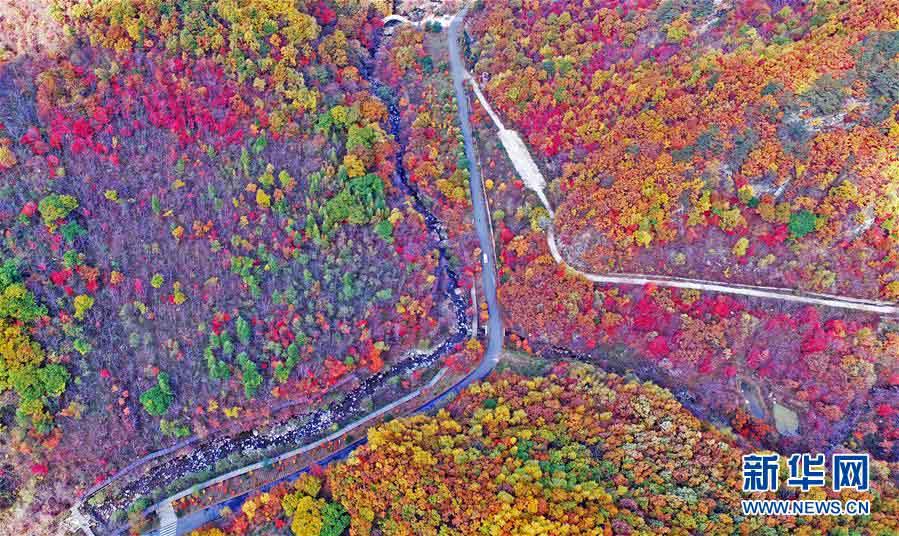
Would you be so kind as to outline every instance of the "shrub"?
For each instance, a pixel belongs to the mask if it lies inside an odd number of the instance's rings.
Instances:
[[[264,380],[258,370],[257,365],[248,358],[245,352],[243,352],[237,356],[237,362],[241,369],[245,394],[247,398],[252,398]]]
[[[245,346],[249,344],[250,342],[252,332],[249,323],[241,317],[239,315],[236,320],[236,328],[238,340]]]
[[[62,365],[56,364],[51,364],[38,369],[38,377],[43,387],[45,393],[49,396],[58,397],[65,391],[67,383],[70,377],[69,372]]]
[[[74,349],[78,351],[81,355],[85,355],[92,350],[92,345],[83,339],[80,338],[73,341],[73,345]]]
[[[350,517],[347,511],[342,504],[334,502],[328,502],[321,508],[321,521],[322,525],[319,534],[321,536],[341,536],[350,524]]]
[[[168,374],[161,371],[157,377],[157,384],[140,395],[140,401],[146,411],[153,416],[159,416],[163,414],[167,411],[173,400],[174,396],[169,383],[169,378]]]
[[[72,196],[59,194],[50,194],[42,199],[38,205],[38,209],[46,226],[52,225],[57,221],[64,218],[73,210],[79,206],[78,200]]]
[[[161,287],[164,283],[164,279],[162,275],[158,273],[157,273],[152,276],[150,283],[152,287],[157,289]]]
[[[816,221],[817,219],[815,215],[806,210],[796,213],[791,213],[788,228],[794,238],[801,238],[815,230]]]
[[[83,320],[86,313],[89,310],[93,307],[94,301],[92,297],[85,295],[77,295],[74,300],[74,306],[75,310],[74,317],[79,320]]]
[[[36,302],[34,295],[21,283],[21,276],[14,261],[6,260],[0,268],[0,318],[11,318],[27,323],[47,314],[46,308]]]

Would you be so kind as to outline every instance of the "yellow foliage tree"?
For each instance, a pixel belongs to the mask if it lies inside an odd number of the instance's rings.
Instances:
[[[297,502],[296,507],[291,524],[291,530],[295,536],[318,536],[322,526],[321,509],[324,505],[325,501],[321,499],[315,499],[307,495],[303,495]]]
[[[365,174],[365,170],[364,165],[360,158],[356,155],[351,153],[345,156],[343,162],[346,168],[348,176],[352,178],[359,177]]]

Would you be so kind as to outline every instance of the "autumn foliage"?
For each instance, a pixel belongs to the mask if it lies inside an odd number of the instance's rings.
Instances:
[[[572,247],[568,258],[598,271],[657,273],[795,288],[855,296],[895,299],[899,205],[899,169],[896,162],[899,102],[895,1],[829,2],[681,2],[677,1],[595,2],[533,0],[515,3],[487,2],[473,14],[472,73],[489,79],[484,87],[492,104],[522,135],[551,172],[550,197],[557,203],[555,225],[561,245]]]
[[[638,534],[687,533],[720,534],[767,533],[776,534],[853,532],[884,535],[897,529],[895,475],[896,465],[877,464],[878,480],[870,496],[847,491],[842,499],[877,496],[871,517],[762,518],[740,516],[741,456],[748,451],[735,440],[700,422],[664,388],[563,361],[546,377],[529,377],[507,372],[467,388],[448,408],[437,413],[394,420],[369,431],[368,442],[345,461],[326,468],[325,475],[331,498],[349,512],[351,534],[530,534]],[[264,499],[271,503],[268,493],[252,497],[252,506],[222,526],[238,534],[286,526],[290,515],[259,514]],[[296,509],[292,521],[314,509],[315,493],[303,492],[305,476],[294,487],[304,510]],[[786,492],[792,498],[834,498],[834,492]]]
[[[2,451],[18,460],[25,478],[52,472],[61,486],[44,485],[26,499],[37,513],[59,514],[85,491],[138,459],[182,441],[267,426],[279,408],[295,414],[317,408],[325,395],[338,395],[400,360],[424,342],[440,341],[454,328],[450,309],[443,306],[444,272],[426,224],[399,183],[395,169],[404,148],[389,131],[387,96],[372,81],[384,4],[342,2],[117,0],[100,2],[58,0],[52,11],[70,36],[63,53],[49,57],[36,48],[20,56],[0,55],[0,229],[4,238],[0,251],[3,275],[0,279],[0,387],[14,408],[1,424],[12,433]]]
[[[547,246],[551,228],[564,263],[584,272],[683,276],[729,285],[741,283],[896,301],[895,208],[888,208],[896,182],[888,154],[895,153],[895,100],[874,87],[885,80],[868,69],[896,65],[889,3],[824,4],[720,3],[715,6],[683,2],[536,2],[513,5],[487,1],[470,15],[472,34],[470,68],[508,128],[519,129],[549,182],[547,194],[555,210],[554,219],[523,185],[495,138],[495,129],[479,105],[473,110],[486,173],[498,186],[489,193],[499,245],[500,296],[513,347],[589,359],[617,371],[632,370],[673,390],[696,414],[725,420],[754,444],[780,449],[820,449],[844,441],[865,447],[881,459],[897,461],[896,414],[877,414],[875,406],[895,404],[898,360],[895,318],[836,308],[648,285],[594,285],[554,260]]]

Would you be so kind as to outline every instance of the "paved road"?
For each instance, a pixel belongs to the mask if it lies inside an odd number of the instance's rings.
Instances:
[[[467,11],[467,7],[454,17],[448,29],[449,52],[451,72],[458,106],[458,116],[464,139],[466,158],[469,164],[471,197],[475,224],[481,249],[486,255],[483,259],[482,280],[489,313],[487,328],[488,342],[484,357],[476,372],[481,377],[485,377],[495,366],[498,361],[504,338],[504,330],[496,290],[496,269],[495,248],[490,231],[490,215],[487,208],[487,201],[474,148],[468,97],[464,88],[465,68],[459,45],[460,37],[459,31]]]
[[[504,340],[504,330],[496,290],[496,270],[495,247],[490,229],[490,218],[485,190],[475,155],[468,97],[464,89],[465,70],[459,47],[459,30],[463,23],[467,8],[452,19],[447,33],[449,44],[451,68],[458,106],[458,116],[464,139],[466,157],[469,163],[470,182],[473,216],[481,250],[487,254],[482,256],[482,282],[488,310],[487,333],[487,345],[481,361],[476,369],[437,396],[415,409],[413,413],[426,412],[441,406],[471,383],[482,380],[492,372],[499,360]],[[222,508],[226,506],[236,512],[246,499],[257,490],[252,490],[243,494],[190,513],[178,520],[176,534],[185,534],[217,519]],[[366,441],[363,437],[318,461],[320,466],[343,459]],[[308,471],[307,467],[288,476],[260,487],[258,491],[265,491],[284,481],[291,481]],[[146,536],[158,536],[159,532],[153,529]]]
[[[564,265],[578,275],[592,282],[634,285],[645,285],[652,284],[656,286],[689,289],[746,296],[756,298],[772,299],[821,306],[854,310],[885,315],[899,315],[899,307],[895,303],[832,295],[813,293],[797,289],[749,285],[676,277],[628,273],[613,273],[603,274],[587,273],[573,267],[562,257],[555,239],[553,230],[551,228],[547,234],[547,241],[552,256],[556,263]]]

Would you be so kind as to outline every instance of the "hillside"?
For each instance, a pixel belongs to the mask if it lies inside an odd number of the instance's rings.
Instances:
[[[5,334],[0,373],[4,402],[2,447],[11,465],[5,469],[12,499],[27,480],[40,479],[27,502],[36,513],[57,515],[81,494],[134,461],[162,448],[284,422],[336,401],[377,373],[405,361],[411,352],[457,337],[457,312],[446,296],[455,285],[423,215],[415,209],[401,169],[403,150],[390,126],[391,92],[371,79],[383,12],[367,4],[336,2],[192,2],[119,0],[93,3],[61,1],[53,6],[54,18],[68,29],[64,52],[54,55],[19,40],[0,65],[0,266],[0,329]],[[29,20],[41,20],[48,14],[38,5]]]
[[[740,486],[739,471],[744,447],[696,419],[666,391],[650,383],[643,383],[572,363],[561,363],[546,376],[531,377],[506,372],[467,389],[448,409],[435,415],[396,419],[369,432],[369,442],[343,462],[251,498],[223,524],[194,532],[193,536],[215,536],[223,534],[340,534],[329,527],[349,525],[352,533],[366,534],[373,530],[383,534],[673,534],[693,531],[704,534],[772,534],[833,533],[886,534],[897,529],[896,486],[885,477],[875,492],[877,508],[869,518],[764,518],[739,516]],[[884,475],[896,468],[882,464]],[[800,496],[791,490],[781,497]]]
[[[501,244],[500,298],[517,347],[564,355],[570,352],[618,371],[632,370],[669,388],[700,414],[727,422],[744,435],[775,449],[823,449],[850,436],[883,459],[897,460],[899,356],[896,316],[896,172],[899,53],[896,5],[880,3],[648,2],[482,2],[471,12],[469,69],[508,129],[519,131],[549,184],[547,193],[554,217],[516,175],[483,108],[475,111],[488,180],[498,186],[490,193]],[[629,284],[590,282],[587,277],[617,274]],[[765,297],[747,296],[740,284],[771,292]],[[838,303],[813,301],[821,293],[834,295]],[[895,311],[884,313],[858,306],[862,302]]]
[[[487,80],[485,89],[492,102],[524,136],[549,171],[551,196],[557,205],[554,224],[565,258],[591,272],[653,273],[781,287],[868,298],[899,300],[899,276],[896,253],[899,188],[897,105],[899,101],[899,39],[896,2],[724,2],[667,0],[631,2],[524,2],[519,4],[487,1],[474,16],[473,73]]]

